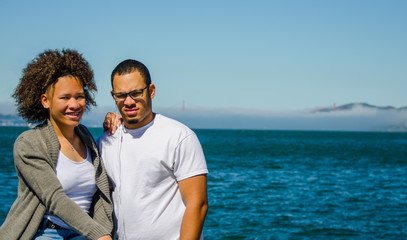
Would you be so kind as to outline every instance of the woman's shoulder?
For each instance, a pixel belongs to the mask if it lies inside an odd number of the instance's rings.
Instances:
[[[79,133],[79,134],[81,138],[87,138],[93,141],[94,141],[93,135],[91,133],[86,126],[85,126],[81,124],[79,124],[76,128],[76,132]]]
[[[85,125],[81,124],[80,123],[77,127],[79,130],[86,134],[90,134],[89,130],[88,129]]]
[[[82,140],[85,145],[94,149],[94,151],[97,151],[97,148],[96,143],[92,134],[88,129],[87,127],[81,124],[79,124],[75,129],[76,132]]]
[[[30,129],[25,131],[19,135],[15,141],[13,149],[15,154],[20,154],[33,153],[35,149],[37,153],[39,149],[41,149],[46,146],[45,142],[41,139],[43,139],[39,129],[33,128],[35,129]],[[42,146],[44,147],[39,147]]]
[[[41,130],[39,128],[35,127],[35,128],[30,129],[23,132],[19,135],[16,141],[29,140],[27,141],[35,140],[33,139],[38,140],[41,136]]]
[[[58,141],[58,140],[53,129],[50,129],[46,123],[42,123],[31,129],[25,131],[18,136],[15,142],[15,146],[22,145],[37,145],[42,143],[40,142],[45,142],[49,141],[53,142]]]

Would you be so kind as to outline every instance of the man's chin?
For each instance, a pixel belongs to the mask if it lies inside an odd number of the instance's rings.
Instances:
[[[135,124],[139,123],[139,120],[137,119],[130,119],[126,122],[129,124]]]

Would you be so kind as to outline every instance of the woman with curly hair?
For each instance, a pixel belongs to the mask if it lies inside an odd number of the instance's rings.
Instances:
[[[0,229],[0,239],[88,239],[109,240],[113,231],[112,208],[108,180],[105,169],[93,138],[87,129],[79,123],[84,112],[91,105],[96,105],[90,93],[97,90],[93,77],[93,72],[88,63],[77,51],[69,50],[48,50],[40,54],[23,70],[23,74],[13,96],[16,100],[19,114],[30,123],[42,123],[36,127],[21,134],[17,139],[14,145],[14,160],[19,181],[18,188],[18,196],[11,208],[5,221]]]

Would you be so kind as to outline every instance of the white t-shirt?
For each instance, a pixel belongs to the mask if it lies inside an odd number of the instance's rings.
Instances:
[[[100,152],[105,164],[107,173],[113,185],[113,191],[112,195],[119,239],[179,239],[180,229],[185,208],[178,186],[177,182],[194,176],[208,173],[207,167],[202,148],[195,133],[183,124],[162,115],[156,114],[155,119],[145,126],[138,129],[126,129],[123,125],[119,127],[114,135],[108,137],[106,133],[100,137],[98,144]]]
[[[88,148],[87,151],[87,158],[81,162],[75,162],[68,158],[60,151],[59,154],[56,167],[56,175],[62,186],[66,195],[77,204],[86,212],[88,213],[92,200],[93,196],[97,190],[95,180],[95,171],[91,156]],[[64,228],[71,229],[69,225],[64,222],[58,217],[54,215],[50,214],[45,214],[44,217],[48,219],[52,222]]]

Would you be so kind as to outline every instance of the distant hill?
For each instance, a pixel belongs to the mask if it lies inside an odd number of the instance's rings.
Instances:
[[[384,107],[371,105],[366,103],[351,103],[347,104],[335,107],[336,108],[332,107],[320,108],[312,111],[313,113],[322,112],[342,111],[351,110],[358,107],[370,109],[384,110],[395,111],[393,110],[400,111],[407,111],[407,106],[398,108],[396,108],[392,106],[386,106]]]
[[[26,121],[25,121],[21,118],[16,115],[8,114],[1,114],[0,112],[0,126],[25,126],[27,125]]]

